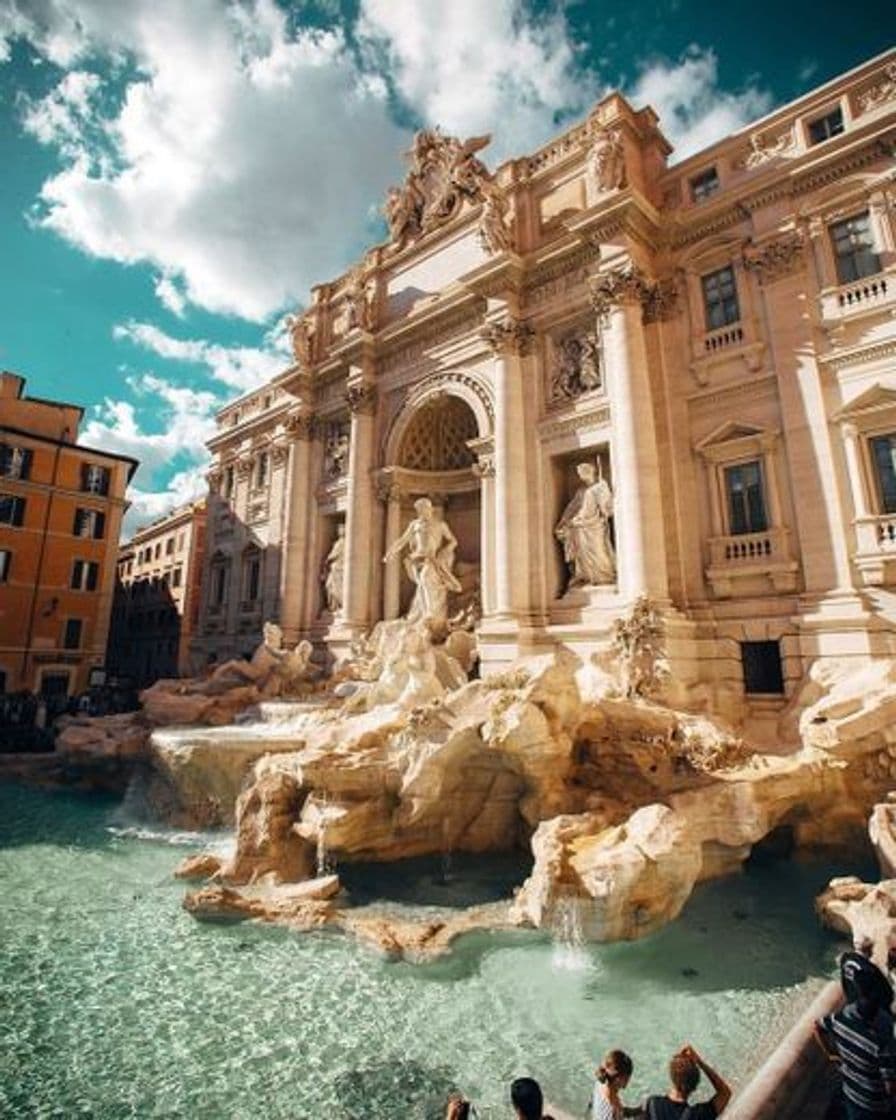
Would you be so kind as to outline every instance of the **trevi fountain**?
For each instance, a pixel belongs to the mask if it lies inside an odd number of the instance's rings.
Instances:
[[[451,1088],[470,1094],[484,1117],[506,1116],[505,1085],[516,1073],[536,1074],[558,1106],[580,1114],[595,1057],[612,1044],[637,1055],[636,1090],[658,1084],[667,1053],[688,1036],[741,1083],[831,973],[836,940],[815,919],[813,899],[837,870],[868,870],[862,847],[869,807],[875,804],[874,836],[885,870],[896,857],[886,795],[896,776],[896,666],[884,661],[812,672],[780,724],[775,750],[761,749],[712,714],[670,705],[662,620],[645,598],[617,622],[612,650],[583,659],[564,652],[522,659],[503,672],[478,676],[475,612],[460,602],[451,525],[423,498],[395,546],[416,589],[404,617],[376,625],[337,666],[316,664],[309,642],[288,649],[274,623],[251,660],[224,663],[200,678],[157,682],[133,715],[70,719],[44,781],[128,789],[123,801],[4,788],[4,993],[2,1107],[8,1115],[438,1117]],[[556,526],[572,582],[595,583],[615,562],[606,522],[613,494],[587,461],[578,469],[582,486]],[[866,929],[885,946],[896,886],[839,877],[823,898],[822,916],[835,930]]]

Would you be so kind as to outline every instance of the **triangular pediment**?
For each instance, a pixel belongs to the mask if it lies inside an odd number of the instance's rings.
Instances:
[[[732,421],[727,421],[715,429],[694,445],[696,450],[703,451],[714,446],[742,439],[753,439],[769,434],[766,429]]]
[[[854,419],[864,414],[876,412],[885,409],[896,407],[896,388],[892,388],[876,383],[864,392],[860,394],[841,408],[835,415],[836,420]]]

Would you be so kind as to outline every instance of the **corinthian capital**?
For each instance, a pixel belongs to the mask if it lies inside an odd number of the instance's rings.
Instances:
[[[524,355],[528,353],[535,333],[530,326],[514,318],[508,317],[502,320],[491,322],[485,325],[481,332],[481,336],[487,343],[495,355],[513,353]]]
[[[592,306],[599,316],[603,316],[614,306],[636,303],[645,303],[649,297],[650,287],[640,269],[632,263],[600,274],[591,278],[589,282],[591,294]]]
[[[376,402],[376,387],[368,381],[358,381],[348,385],[345,392],[345,398],[351,413],[369,413],[374,410]]]
[[[285,421],[285,429],[294,440],[311,440],[316,435],[317,425],[314,416],[309,412],[297,410],[289,414]]]

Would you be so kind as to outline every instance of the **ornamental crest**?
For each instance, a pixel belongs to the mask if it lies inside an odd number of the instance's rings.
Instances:
[[[398,249],[453,217],[465,202],[480,203],[484,198],[484,184],[492,184],[492,176],[475,154],[490,142],[490,135],[474,137],[462,142],[456,138],[446,136],[437,129],[425,129],[417,132],[409,156],[411,166],[403,186],[390,188],[385,205],[393,248]]]

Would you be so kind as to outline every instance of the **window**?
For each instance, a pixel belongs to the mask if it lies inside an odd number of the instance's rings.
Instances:
[[[268,461],[268,453],[262,452],[258,457],[256,464],[256,488],[262,488],[265,484],[267,479]]]
[[[896,433],[891,433],[875,437],[870,440],[872,459],[876,475],[880,502],[880,512],[886,514],[896,513]]]
[[[213,566],[211,576],[211,602],[214,607],[221,607],[225,601],[227,584],[227,565],[224,563],[218,563]]]
[[[244,600],[255,603],[259,598],[261,562],[258,553],[253,551],[246,558],[244,565]]]
[[[166,540],[165,545],[165,551],[166,555],[172,555],[174,551],[174,539],[175,538],[171,537]]]
[[[12,553],[8,550],[0,550],[0,583],[8,582],[11,566]]]
[[[81,489],[86,492],[97,494],[106,495],[109,491],[110,473],[108,469],[100,465],[85,463],[81,466],[82,480]]]
[[[721,186],[716,168],[712,167],[691,179],[690,183],[691,197],[694,202],[701,202],[718,191]]]
[[[99,563],[91,561],[75,560],[73,564],[71,583],[71,589],[93,591],[97,589],[99,570]]]
[[[740,317],[736,286],[733,271],[729,265],[721,269],[702,277],[706,323],[707,330],[712,331],[738,321]]]
[[[29,479],[32,455],[31,450],[5,444],[0,444],[0,476],[17,479],[25,480]]]
[[[73,534],[77,537],[99,539],[103,539],[105,528],[105,514],[98,510],[78,508],[75,512],[73,528]]]
[[[177,551],[179,552],[183,551],[185,536],[184,532],[180,532],[178,536],[177,541]]]
[[[271,405],[272,399],[271,395],[265,395],[263,402],[263,407],[266,411]]]
[[[747,641],[740,643],[745,692],[749,694],[784,694],[784,685],[779,641]]]
[[[157,542],[154,547],[154,558],[159,559],[161,555],[161,542]]]
[[[25,499],[12,495],[0,493],[0,524],[17,527],[22,526],[24,522],[25,508]]]
[[[838,279],[841,284],[850,283],[881,271],[878,255],[875,251],[869,223],[869,216],[866,212],[831,225],[830,230],[836,261]]]
[[[761,465],[759,461],[752,461],[735,466],[727,467],[724,471],[726,495],[727,494],[730,535],[735,535],[766,531],[768,527],[763,489]]]
[[[173,569],[172,578],[172,585],[175,589],[181,586],[182,572],[182,568],[178,567]]]
[[[66,619],[63,637],[63,648],[68,649],[79,649],[81,645],[83,623],[81,619]]]
[[[841,108],[839,106],[830,112],[808,123],[809,145],[816,145],[842,133],[844,129],[844,122]]]
[[[232,498],[234,487],[234,470],[233,466],[228,466],[225,471],[223,485],[223,498],[228,499]]]

